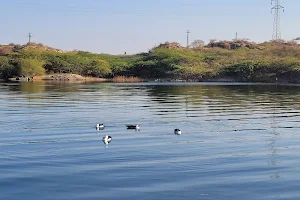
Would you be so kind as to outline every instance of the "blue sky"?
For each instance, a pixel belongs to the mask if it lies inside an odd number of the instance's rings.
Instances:
[[[190,40],[200,39],[207,42],[211,39],[228,40],[235,38],[235,32],[239,33],[239,38],[247,38],[256,42],[262,42],[272,39],[273,16],[271,12],[271,5],[270,0],[83,0],[53,0],[49,1],[33,0],[0,0],[0,16],[2,20],[0,36],[0,44],[7,44],[11,42],[21,44],[27,43],[27,33],[32,32],[34,42],[40,43],[65,50],[71,50],[75,49],[101,53],[123,54],[126,50],[129,54],[148,51],[154,46],[167,41],[186,44],[186,30],[191,30]],[[281,4],[285,7],[285,12],[281,14],[281,21],[282,39],[290,40],[300,35],[299,14],[300,0],[281,0]]]

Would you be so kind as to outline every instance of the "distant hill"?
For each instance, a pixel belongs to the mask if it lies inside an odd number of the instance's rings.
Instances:
[[[18,52],[22,50],[30,49],[34,49],[44,51],[50,51],[62,53],[65,53],[65,51],[58,49],[43,45],[44,44],[38,43],[33,43],[22,45],[10,43],[11,44],[5,45],[0,45],[0,56],[2,55],[6,55],[14,52]]]

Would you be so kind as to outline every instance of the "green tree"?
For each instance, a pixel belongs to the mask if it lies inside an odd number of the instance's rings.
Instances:
[[[6,78],[10,77],[13,71],[13,66],[9,63],[9,59],[8,58],[4,56],[0,56],[0,78]]]
[[[43,66],[44,66],[45,62],[43,60],[28,58],[24,58],[26,59],[21,59],[19,62],[19,66],[20,72],[22,75],[29,76],[41,75],[45,74],[45,70]]]
[[[84,68],[82,72],[82,76],[83,75],[98,77],[104,77],[111,73],[112,72],[110,66],[108,62],[101,60],[91,60],[93,61],[89,61],[85,63],[84,64]]]

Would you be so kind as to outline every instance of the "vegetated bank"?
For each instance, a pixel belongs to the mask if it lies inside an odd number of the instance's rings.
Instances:
[[[0,77],[4,79],[15,77],[32,77],[47,74],[75,74],[83,76],[101,78],[114,80],[119,82],[148,80],[165,81],[217,81],[260,82],[279,82],[300,83],[300,45],[294,42],[278,41],[274,41],[258,44],[245,40],[223,41],[218,41],[212,40],[206,45],[198,41],[193,43],[192,47],[188,48],[184,48],[177,43],[166,43],[154,48],[148,52],[134,55],[119,55],[97,54],[88,52],[78,51],[66,52],[45,46],[41,44],[19,45],[10,44],[0,46]]]

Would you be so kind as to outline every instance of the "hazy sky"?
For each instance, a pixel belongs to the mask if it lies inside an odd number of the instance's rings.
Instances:
[[[191,30],[190,40],[201,39],[207,42],[211,39],[228,40],[235,38],[235,32],[239,33],[239,38],[248,38],[253,41],[260,42],[272,39],[273,16],[271,12],[271,5],[270,0],[50,0],[46,1],[36,0],[0,0],[0,15],[1,19],[0,44],[16,43],[23,44],[27,42],[27,33],[32,32],[34,42],[40,43],[65,50],[72,50],[76,49],[100,53],[111,53],[115,54],[146,52],[154,46],[167,41],[174,41],[186,45],[186,30]],[[288,40],[300,36],[299,18],[300,0],[281,0],[281,4],[285,7],[285,12],[281,14],[282,39]]]

